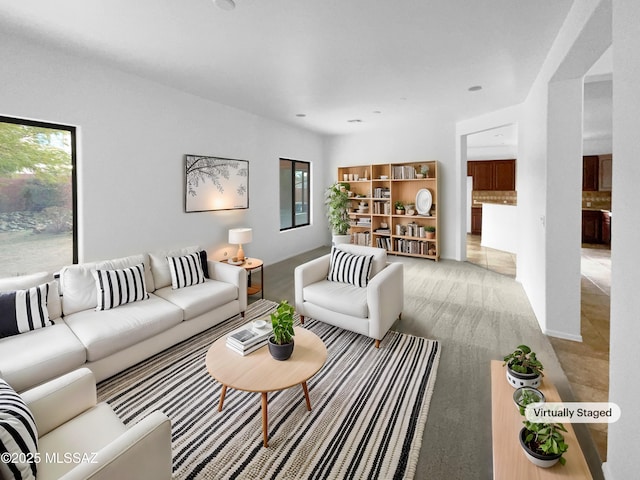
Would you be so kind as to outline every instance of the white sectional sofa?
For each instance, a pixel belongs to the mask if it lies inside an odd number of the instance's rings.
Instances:
[[[175,344],[245,311],[247,304],[246,271],[242,268],[215,261],[207,261],[208,277],[203,283],[173,290],[167,257],[184,255],[200,251],[196,246],[182,249],[142,254],[111,260],[66,266],[60,271],[59,284],[46,274],[38,274],[0,280],[0,291],[23,289],[50,282],[47,307],[54,325],[0,339],[0,374],[16,391],[20,392],[83,366],[92,370],[97,381],[107,378]],[[144,265],[145,280],[148,299],[124,304],[108,310],[96,310],[97,302],[96,282],[91,270],[114,270],[132,267],[140,263]]]

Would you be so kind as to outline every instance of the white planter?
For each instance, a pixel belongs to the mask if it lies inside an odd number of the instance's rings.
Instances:
[[[531,387],[538,388],[541,383],[541,376],[537,374],[522,374],[514,371],[507,365],[506,373],[506,377],[510,385],[514,388],[527,387]]]
[[[343,244],[347,243],[346,244],[350,243],[351,239],[351,235],[339,235],[333,234],[332,239],[333,245]]]
[[[541,455],[537,453],[532,451],[528,448],[524,442],[526,428],[522,428],[520,432],[519,437],[522,449],[526,457],[535,465],[542,468],[549,468],[556,464],[560,460],[561,454],[547,455]]]

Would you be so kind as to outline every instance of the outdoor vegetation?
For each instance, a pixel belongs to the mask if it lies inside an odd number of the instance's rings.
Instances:
[[[73,206],[71,143],[70,131],[26,125],[0,122],[0,277],[46,270],[53,271],[73,261]]]

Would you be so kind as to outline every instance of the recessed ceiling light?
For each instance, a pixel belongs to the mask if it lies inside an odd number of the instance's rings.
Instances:
[[[351,119],[346,122],[350,123],[360,123],[364,122],[360,119]]]
[[[378,110],[373,111],[374,114],[381,114],[382,112]]]
[[[468,90],[469,91],[473,92],[481,90],[483,87],[480,85],[476,85],[469,87]]]
[[[302,113],[298,113],[297,115],[296,113],[296,117],[300,117],[301,118],[306,117],[306,114]]]
[[[504,135],[500,133],[496,134],[495,133],[494,137],[503,137]]]
[[[230,11],[231,10],[235,9],[236,5],[234,1],[235,0],[214,0],[215,5],[224,10]]]

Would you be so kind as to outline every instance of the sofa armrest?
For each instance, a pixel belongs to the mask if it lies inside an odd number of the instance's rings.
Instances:
[[[404,307],[403,264],[399,263],[388,263],[386,267],[372,278],[368,284],[367,289],[367,301],[369,309],[370,320],[369,325],[369,333],[371,337],[376,339],[381,340],[397,319]]]
[[[34,417],[40,437],[79,415],[97,404],[95,376],[89,368],[81,368],[21,393],[21,395],[28,406]]]
[[[296,267],[294,271],[295,308],[300,313],[304,315],[303,304],[303,289],[307,286],[322,280],[326,278],[328,273],[330,262],[330,254],[327,254],[307,262]]]
[[[238,288],[240,305],[240,311],[243,312],[246,310],[248,302],[247,297],[247,273],[245,269],[239,266],[230,265],[226,263],[210,260],[207,261],[208,266],[209,276],[212,279],[232,284]]]
[[[172,476],[171,425],[169,418],[163,413],[159,411],[155,411],[131,427],[116,439],[98,451],[93,459],[93,463],[81,463],[71,470],[61,478],[65,480],[81,480],[85,479],[100,480],[125,479],[129,478],[134,479],[170,480]]]

